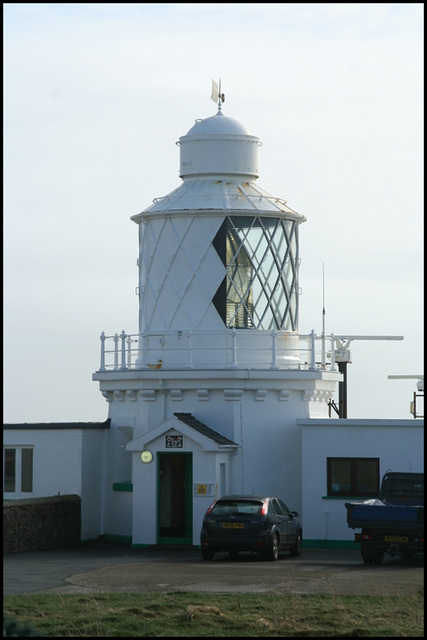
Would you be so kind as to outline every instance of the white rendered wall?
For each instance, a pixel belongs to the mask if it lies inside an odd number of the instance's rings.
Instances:
[[[75,494],[81,496],[82,490],[82,429],[76,429],[15,429],[4,429],[3,447],[25,446],[33,447],[33,491],[29,493],[6,493],[3,497],[16,499],[23,498],[38,498],[49,497],[61,494]]]
[[[81,540],[97,537],[100,533],[102,464],[104,429],[70,429],[66,428],[50,429],[4,429],[4,446],[17,447],[25,446],[33,448],[33,491],[29,493],[4,493],[4,499],[39,498],[71,494],[78,495],[81,499]]]
[[[82,445],[81,468],[82,487],[81,496],[81,520],[82,526],[81,537],[82,541],[87,540],[95,539],[103,533],[102,519],[103,513],[102,488],[103,489],[105,457],[107,449],[110,429],[86,429],[82,430]]]
[[[135,421],[135,415],[132,415],[132,406],[128,409],[125,402],[116,399],[116,402],[109,403],[109,407],[114,409],[109,416],[114,416],[107,434],[107,439],[105,449],[100,457],[102,461],[100,494],[101,508],[101,533],[121,537],[130,537],[132,527],[132,493],[128,491],[121,491],[114,488],[115,484],[130,482],[132,478],[132,457],[130,452],[125,450],[126,444],[133,438]]]
[[[327,457],[378,457],[380,461],[380,481],[385,472],[390,470],[398,472],[423,472],[424,467],[423,460],[424,444],[423,440],[424,420],[362,420],[348,419],[343,420],[297,421],[301,430],[302,456],[301,474],[302,478],[302,500],[303,504],[302,519],[304,540],[353,541],[355,531],[347,526],[347,513],[343,503],[353,501],[348,498],[335,498],[327,499]]]
[[[297,418],[319,415],[325,418],[328,414],[326,397],[333,397],[340,374],[327,373],[254,371],[187,372],[166,371],[99,373],[95,374],[109,403],[109,416],[111,420],[109,452],[105,486],[105,534],[132,535],[134,544],[156,544],[156,523],[154,515],[157,508],[156,475],[150,472],[154,463],[143,465],[137,453],[133,454],[133,523],[130,511],[122,512],[123,496],[111,490],[113,483],[127,479],[119,475],[120,459],[132,454],[120,447],[119,436],[115,433],[119,425],[135,426],[132,430],[134,440],[156,428],[175,413],[190,413],[200,421],[239,445],[231,464],[227,465],[229,492],[278,494],[292,510],[302,511],[301,459],[301,432],[296,423]],[[219,459],[196,446],[193,450],[193,480],[200,483],[209,469],[214,483],[219,484],[220,474]],[[203,511],[209,498],[194,496],[193,524],[197,545]],[[163,440],[159,439],[159,450],[155,441],[149,445],[152,452],[162,451]],[[197,477],[199,468],[204,472],[201,477]],[[146,512],[152,514],[149,519],[145,517]]]

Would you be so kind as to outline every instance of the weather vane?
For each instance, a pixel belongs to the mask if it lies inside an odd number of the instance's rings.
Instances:
[[[222,103],[225,102],[225,94],[221,92],[221,79],[219,79],[219,87],[217,82],[213,80],[212,81],[212,89],[211,98],[214,102],[218,104],[218,113],[222,112],[221,111]]]

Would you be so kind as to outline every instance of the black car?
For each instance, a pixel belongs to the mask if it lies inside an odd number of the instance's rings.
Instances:
[[[276,497],[247,495],[226,495],[214,501],[205,513],[201,533],[201,554],[204,559],[211,560],[216,552],[226,551],[232,556],[236,556],[241,551],[248,551],[260,554],[271,560],[277,560],[281,550],[288,550],[292,556],[300,556],[302,546],[302,530],[297,518],[299,514],[295,511],[290,511],[283,501]]]

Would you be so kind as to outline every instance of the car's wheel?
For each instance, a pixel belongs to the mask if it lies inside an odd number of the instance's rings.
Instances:
[[[201,550],[201,554],[203,559],[206,560],[212,560],[215,552],[213,549],[206,547],[202,547]]]
[[[239,553],[239,551],[237,549],[229,549],[228,552],[231,558],[236,559]]]
[[[297,537],[295,544],[290,550],[290,555],[295,557],[301,555],[302,547],[302,537],[301,532],[298,532]]]
[[[269,560],[273,561],[277,561],[279,557],[279,538],[277,534],[275,534],[272,539],[271,545],[266,555]]]

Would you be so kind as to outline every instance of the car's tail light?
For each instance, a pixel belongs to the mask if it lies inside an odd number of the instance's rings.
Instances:
[[[268,506],[268,500],[265,500],[263,503],[260,513],[260,515],[265,516],[267,514]]]
[[[217,501],[216,499],[209,507],[206,512],[205,515],[205,516],[209,514],[212,510]]]

